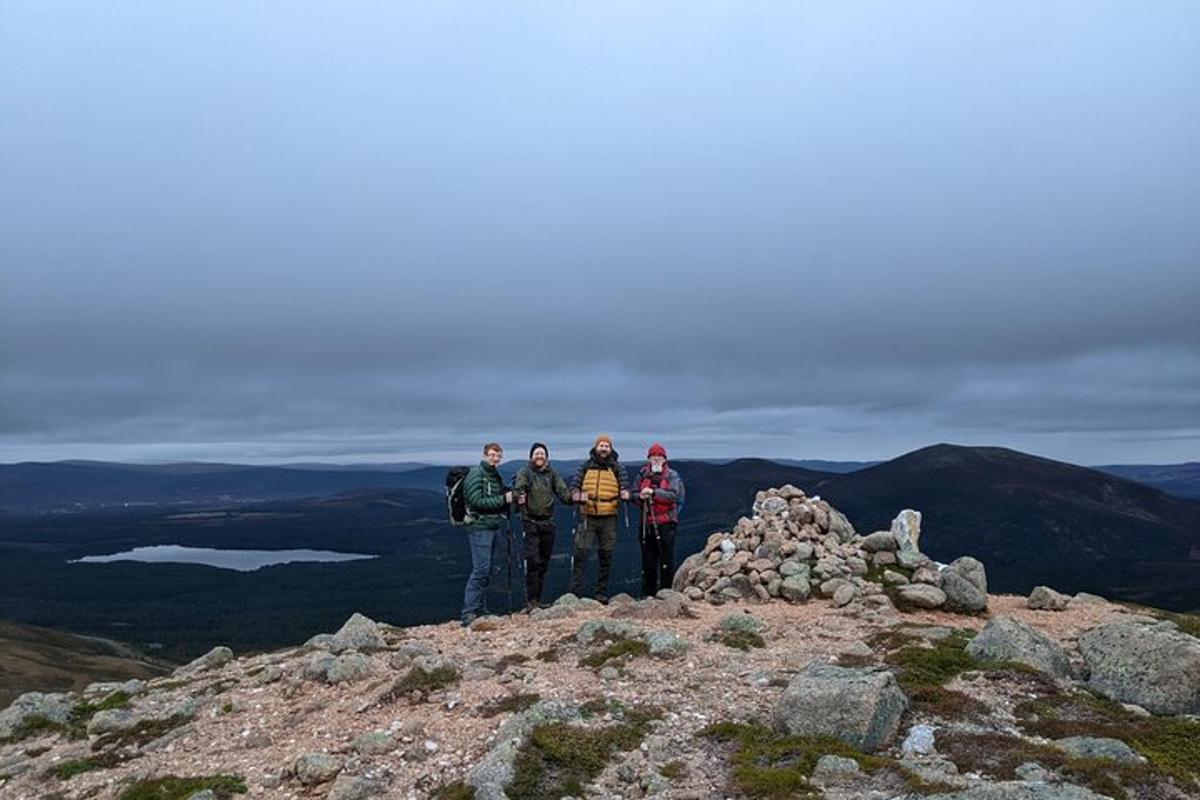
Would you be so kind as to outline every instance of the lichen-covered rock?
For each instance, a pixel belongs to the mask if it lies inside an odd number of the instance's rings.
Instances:
[[[971,613],[985,610],[987,606],[987,585],[986,574],[983,564],[969,555],[956,559],[942,573],[941,589],[946,595],[946,609]]]
[[[584,622],[577,631],[576,638],[581,644],[589,644],[598,639],[611,638],[622,639],[641,638],[645,632],[642,628],[630,623],[609,619],[597,619]]]
[[[884,551],[891,552],[899,549],[895,536],[891,531],[876,531],[863,539],[861,543],[862,549],[867,552],[873,553]]]
[[[910,509],[903,509],[892,522],[890,530],[897,544],[897,549],[905,551],[918,552],[921,532],[921,524],[922,516],[920,512]]]
[[[74,701],[70,695],[62,693],[53,693],[29,692],[21,695],[4,710],[0,712],[0,739],[10,737],[20,728],[32,719],[43,719],[58,725],[64,725],[69,721]]]
[[[190,677],[207,670],[219,667],[233,660],[233,653],[230,648],[218,645],[203,655],[183,666],[178,668],[172,673],[175,678],[183,678]]]
[[[895,589],[897,598],[902,605],[923,609],[936,609],[944,606],[947,598],[945,593],[935,586],[923,583],[915,583],[899,586]]]
[[[1090,688],[1116,701],[1136,704],[1156,714],[1200,714],[1200,640],[1178,630],[1172,622],[1147,623],[1136,621],[1121,621],[1098,626],[1080,636],[1078,645],[1089,670],[1088,684]]]
[[[1056,611],[1064,611],[1067,607],[1071,597],[1060,593],[1047,586],[1041,585],[1033,589],[1027,599],[1027,604],[1030,609]]]
[[[1066,652],[1059,644],[1039,631],[1020,621],[1009,617],[998,617],[990,620],[979,634],[967,646],[967,653],[983,662],[1017,661],[1060,678],[1070,677],[1070,663]]]
[[[774,725],[779,731],[793,735],[827,735],[836,737],[861,750],[872,751],[889,744],[899,729],[901,717],[908,707],[908,700],[891,672],[874,668],[854,669],[813,662],[792,680],[776,707],[773,716]]]
[[[513,781],[515,774],[514,764],[519,750],[526,743],[534,728],[552,722],[568,722],[580,719],[580,714],[576,706],[554,701],[542,701],[504,723],[494,737],[494,744],[484,757],[468,772],[464,782],[475,789],[474,800],[508,800],[506,789]]]
[[[381,781],[363,776],[352,776],[344,773],[337,776],[325,800],[364,800],[384,794],[387,786]]]
[[[369,657],[358,652],[348,652],[336,657],[329,665],[325,674],[325,680],[331,684],[354,683],[370,676],[375,672],[374,665]]]
[[[653,631],[646,635],[645,640],[649,648],[649,654],[655,657],[669,659],[678,658],[684,655],[690,646],[687,640],[669,631]]]
[[[350,617],[334,635],[330,643],[330,650],[335,653],[341,653],[351,649],[361,652],[372,652],[386,648],[386,642],[378,623],[357,612]]]
[[[1133,764],[1143,763],[1147,760],[1135,751],[1125,742],[1118,739],[1099,737],[1075,736],[1055,740],[1053,744],[1076,758],[1101,759]]]
[[[780,594],[786,599],[792,601],[802,601],[808,599],[812,590],[808,579],[798,575],[794,575],[783,579],[780,589]]]
[[[322,752],[310,752],[298,756],[292,763],[291,772],[302,785],[311,786],[327,782],[333,779],[341,770],[345,762],[341,757]]]

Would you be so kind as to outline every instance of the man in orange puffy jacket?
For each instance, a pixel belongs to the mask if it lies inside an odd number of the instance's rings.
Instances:
[[[587,460],[578,468],[571,483],[573,501],[582,504],[580,522],[575,532],[572,576],[569,591],[581,596],[585,570],[593,542],[598,542],[598,576],[595,599],[607,603],[609,578],[616,539],[617,517],[621,502],[630,500],[628,479],[609,436],[602,433],[596,440]]]

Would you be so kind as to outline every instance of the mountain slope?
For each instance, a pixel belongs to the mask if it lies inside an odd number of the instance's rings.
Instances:
[[[945,561],[969,552],[985,562],[998,590],[1025,591],[1039,583],[1054,583],[1070,590],[1089,588],[1136,599],[1163,601],[1179,590],[1187,595],[1181,607],[1200,608],[1200,503],[1171,497],[1155,489],[1097,471],[1000,448],[935,445],[855,473],[825,478],[801,488],[820,493],[846,513],[859,530],[884,529],[898,508],[913,507],[924,513],[922,548],[932,556]],[[1148,577],[1156,571],[1163,572],[1162,580]]]

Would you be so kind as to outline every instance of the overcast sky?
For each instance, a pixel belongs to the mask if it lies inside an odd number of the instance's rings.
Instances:
[[[1200,2],[788,2],[570,3],[6,2],[0,8],[0,462],[57,458],[358,461],[463,458],[493,437],[521,457],[535,436],[561,457],[579,455],[601,429],[631,458],[657,438],[675,455],[887,458],[937,441],[1008,446],[1079,463],[1200,460]]]

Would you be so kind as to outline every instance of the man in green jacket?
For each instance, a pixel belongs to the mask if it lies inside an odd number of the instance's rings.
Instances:
[[[556,530],[553,514],[555,499],[567,504],[572,504],[572,495],[565,481],[548,462],[548,447],[538,441],[531,446],[529,462],[516,474],[513,489],[522,517],[526,566],[526,613],[542,606],[542,597],[545,575],[553,552]]]
[[[512,492],[505,489],[498,468],[503,458],[503,449],[498,443],[490,442],[483,447],[484,459],[469,471],[464,483],[464,495],[467,511],[466,527],[472,562],[472,570],[466,584],[461,620],[463,626],[467,626],[481,614],[486,613],[486,598],[492,563],[492,554],[495,535],[505,525],[506,512],[512,501]]]

